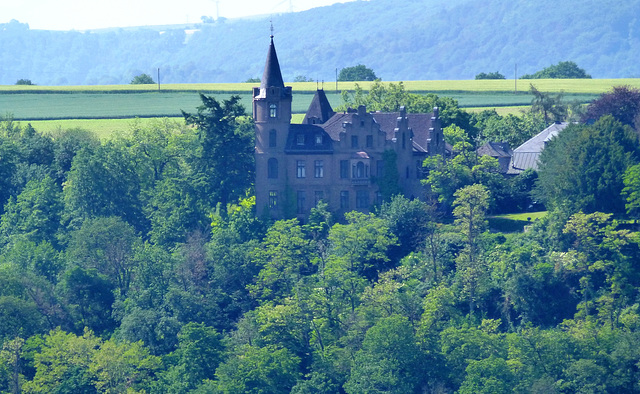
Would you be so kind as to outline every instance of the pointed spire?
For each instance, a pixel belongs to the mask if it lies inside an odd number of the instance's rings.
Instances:
[[[275,48],[273,40],[273,34],[270,35],[271,40],[263,75],[261,82],[261,89],[265,89],[271,87],[278,87],[284,89],[284,84]],[[272,27],[272,34],[273,32],[273,25]]]

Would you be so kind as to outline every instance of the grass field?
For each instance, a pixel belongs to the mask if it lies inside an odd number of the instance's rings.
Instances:
[[[20,85],[0,86],[0,115],[11,115],[15,120],[32,122],[36,128],[45,131],[70,127],[80,127],[90,129],[101,135],[121,128],[132,118],[181,117],[181,111],[194,112],[201,103],[197,92],[214,95],[218,99],[226,99],[232,94],[238,94],[247,111],[251,111],[252,89],[257,83],[228,83],[224,84],[162,84],[160,92],[157,85],[47,86],[28,86]],[[549,79],[545,80],[517,80],[518,92],[514,92],[515,84],[514,80],[412,81],[403,82],[408,91],[423,93],[431,92],[456,99],[461,107],[474,111],[495,108],[500,114],[517,113],[530,105],[531,97],[528,93],[529,83],[533,83],[541,91],[555,92],[564,91],[566,102],[575,100],[585,103],[594,99],[599,94],[610,90],[613,86],[626,85],[640,88],[640,79],[590,79],[568,80]],[[294,90],[293,110],[295,122],[301,122],[303,113],[307,110],[317,86],[316,82],[288,83]],[[335,84],[328,83],[324,85],[329,102],[335,107],[342,104],[340,93],[336,91]],[[352,90],[355,86],[355,82],[339,82],[338,90]],[[372,82],[358,82],[365,91]]]
[[[99,93],[70,93],[66,94],[46,93],[28,93],[0,94],[0,114],[11,113],[16,120],[82,119],[102,119],[144,117],[172,117],[181,116],[181,111],[194,112],[201,103],[197,93],[184,91],[123,93],[115,91],[109,94]],[[516,94],[507,92],[450,92],[447,96],[456,99],[462,108],[491,108],[527,106],[531,101],[531,96],[523,93]],[[293,113],[305,113],[312,99],[314,94],[301,92],[294,95],[292,109]],[[565,98],[569,101],[577,100],[584,103],[595,99],[596,94],[567,94]],[[327,92],[327,97],[334,108],[342,104],[341,96],[332,92]],[[239,94],[242,103],[250,112],[252,96],[250,93]],[[229,98],[231,93],[207,93],[220,100]]]

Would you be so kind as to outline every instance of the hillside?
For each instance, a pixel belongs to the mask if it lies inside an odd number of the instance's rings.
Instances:
[[[390,0],[370,0],[323,7],[303,12],[273,16],[277,47],[285,79],[293,80],[297,74],[329,82],[335,79],[336,69],[361,63],[373,68],[382,80],[471,79],[479,72],[498,71],[512,79],[516,63],[519,75],[533,72],[560,61],[572,60],[595,78],[640,77],[640,63],[636,60],[640,49],[640,21],[637,16],[640,0],[616,2],[610,0],[514,2],[506,0],[488,0],[482,3],[470,0],[453,0],[445,4],[431,0],[407,0],[401,3]],[[215,23],[129,29],[112,29],[91,32],[30,30],[27,24],[14,21],[0,26],[0,84],[12,84],[22,77],[41,85],[111,84],[128,83],[134,75],[145,72],[156,78],[159,67],[162,83],[237,82],[261,75],[269,32],[269,16],[262,19],[222,20]]]

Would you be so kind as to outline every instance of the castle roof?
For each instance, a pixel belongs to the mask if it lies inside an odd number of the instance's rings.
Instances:
[[[483,156],[485,155],[498,158],[499,157],[506,157],[510,158],[512,156],[510,147],[508,143],[504,142],[486,142],[483,146],[479,147],[476,151],[478,155]]]
[[[298,154],[302,154],[311,153],[318,154],[333,153],[333,141],[327,134],[323,128],[318,125],[304,124],[291,124],[289,127],[289,131],[285,148],[285,153]]]
[[[273,40],[273,36],[271,36],[271,40],[268,52],[265,66],[263,75],[260,86],[261,90],[271,87],[278,87],[284,89],[284,83],[281,72],[275,48]]]
[[[323,89],[318,89],[315,94],[303,120],[303,124],[309,124],[324,123],[332,117],[335,113],[332,108],[331,104],[329,102],[325,93]]]
[[[408,127],[413,131],[413,147],[417,152],[428,153],[427,150],[433,126],[432,120],[433,114],[419,114],[411,113],[406,115],[408,122]],[[344,131],[344,124],[349,123],[353,124],[356,117],[359,116],[357,112],[348,112],[342,113],[337,113],[325,122],[320,125],[334,141],[340,141],[340,133]],[[395,133],[398,120],[402,115],[400,112],[392,112],[388,113],[376,112],[369,113],[385,135],[385,140],[392,140],[396,138]]]

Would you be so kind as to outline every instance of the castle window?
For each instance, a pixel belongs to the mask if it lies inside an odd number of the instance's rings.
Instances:
[[[273,179],[277,179],[278,177],[278,160],[275,158],[270,158],[268,161],[268,178]]]
[[[354,148],[358,148],[358,136],[351,136],[351,147]]]
[[[349,177],[349,161],[347,160],[341,160],[340,163],[340,178],[345,179]]]
[[[369,176],[368,171],[369,173],[368,165],[366,165],[361,161],[358,162],[352,166],[352,178],[368,178]]]
[[[323,142],[323,138],[322,134],[316,134],[315,137],[315,144],[317,145],[321,145]]]
[[[300,214],[304,214],[305,205],[306,199],[306,192],[304,191],[298,191],[297,194],[297,213]]]
[[[270,118],[276,118],[277,116],[277,105],[275,104],[270,104],[269,109],[269,114]]]
[[[297,170],[296,174],[297,178],[305,178],[306,176],[306,168],[305,161],[303,160],[297,160]]]
[[[277,145],[277,131],[272,129],[272,130],[269,131],[269,147],[276,147]]]
[[[271,190],[273,191],[269,191],[269,208],[275,209],[276,207],[277,209],[278,201],[278,195],[277,191]]]
[[[315,178],[323,178],[324,174],[324,165],[323,160],[315,160],[314,163],[314,174]]]
[[[356,193],[356,208],[359,209],[367,209],[369,206],[369,194],[368,190],[358,190]]]
[[[347,191],[341,191],[340,194],[340,208],[343,210],[348,210],[349,208],[349,192]]]
[[[301,133],[300,133],[296,135],[296,145],[300,146],[304,146],[305,144],[305,135]]]
[[[373,147],[373,136],[371,135],[367,135],[366,138],[366,147]]]

